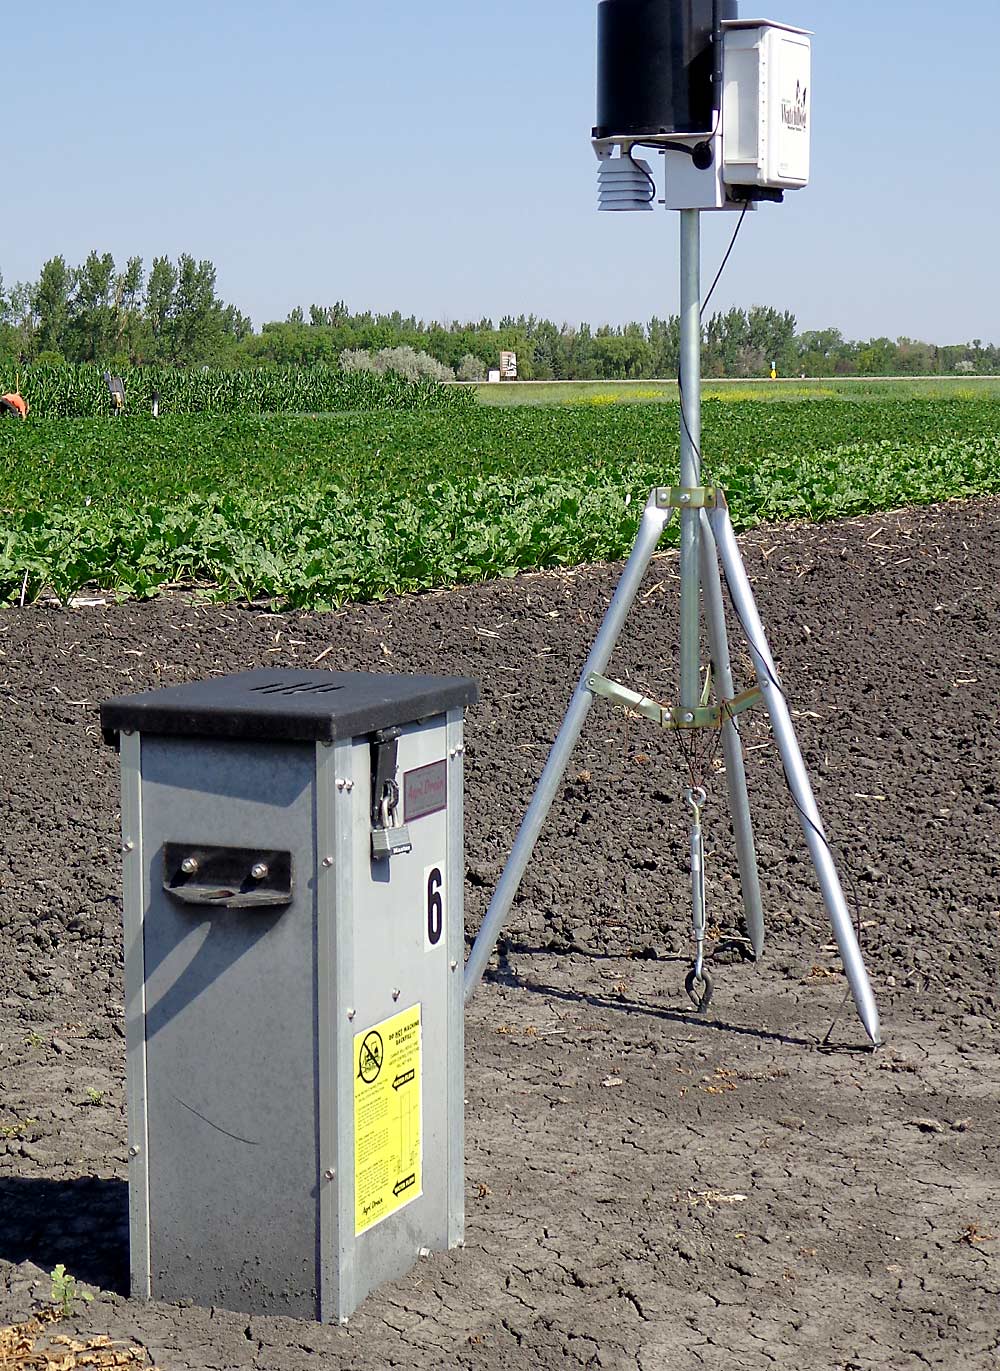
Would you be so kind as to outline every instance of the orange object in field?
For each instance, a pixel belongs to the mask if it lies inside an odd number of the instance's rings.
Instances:
[[[11,392],[0,396],[0,413],[17,413],[22,419],[26,418],[29,409],[28,402],[17,392]]]

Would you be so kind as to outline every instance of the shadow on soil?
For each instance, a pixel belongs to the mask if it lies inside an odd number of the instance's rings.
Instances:
[[[76,1279],[106,1290],[128,1295],[128,1189],[125,1180],[89,1178],[64,1180],[0,1177],[0,1258],[15,1264],[30,1262],[48,1272],[61,1262]]]
[[[838,1027],[841,1016],[839,1010],[826,1038],[807,1037],[779,1031],[739,1025],[692,1011],[670,1009],[660,1005],[628,999],[623,995],[612,996],[582,989],[577,990],[554,986],[522,975],[504,960],[498,969],[487,973],[485,979],[565,1003],[584,1003],[617,1014],[639,1014],[711,1033],[728,1034],[822,1052],[869,1056],[873,1050],[870,1043],[852,1043],[833,1036],[833,1030]]]

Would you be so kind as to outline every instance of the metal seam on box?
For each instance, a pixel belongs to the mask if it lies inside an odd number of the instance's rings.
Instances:
[[[336,864],[328,867],[322,858],[334,854],[336,824],[333,801],[336,769],[335,750],[320,743],[316,748],[315,781],[316,923],[318,1075],[318,1143],[317,1172],[319,1239],[319,1271],[318,1310],[321,1321],[332,1320],[339,1305],[335,1274],[337,1269],[337,1223],[336,1200],[339,1161],[337,1154],[336,1105],[332,1083],[336,1078],[337,1035],[335,986],[336,948]],[[325,1174],[332,1169],[335,1174],[331,1179]]]
[[[149,1299],[151,1291],[151,1260],[149,1203],[148,1140],[146,1086],[145,969],[143,914],[146,905],[142,829],[141,778],[141,740],[138,732],[124,734],[121,743],[121,801],[123,880],[123,909],[126,1001],[125,1008],[126,1055],[129,1063],[127,1101],[128,1110],[130,1274],[132,1295]]]
[[[448,1248],[464,1242],[464,1004],[463,985],[464,963],[464,860],[463,856],[464,770],[464,710],[452,708],[447,715],[446,745],[449,762],[447,806],[447,954],[449,962],[447,993],[447,1030],[448,1056],[446,1086],[448,1094],[447,1115],[449,1122],[448,1151]]]
[[[355,983],[353,919],[337,916],[335,923],[334,972],[337,990],[334,998],[336,1071],[336,1165],[338,1184],[337,1244],[338,1260],[337,1306],[332,1316],[343,1321],[343,1312],[355,1308],[357,1242],[355,1233],[353,1024],[346,1016],[354,1008]],[[354,813],[357,778],[354,773],[353,741],[348,739],[327,750],[332,761],[327,764],[328,785],[333,787],[335,776],[355,782],[350,789],[331,789],[335,844],[332,882],[337,912],[352,909],[354,870]]]

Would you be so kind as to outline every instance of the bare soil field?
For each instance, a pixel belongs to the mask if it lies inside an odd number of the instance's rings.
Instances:
[[[744,726],[770,941],[758,966],[725,949],[740,927],[738,886],[718,756],[706,756],[708,875],[716,992],[708,1015],[694,1014],[682,988],[690,954],[683,760],[675,740],[597,702],[489,973],[467,1016],[467,1246],[421,1260],[409,1275],[371,1295],[346,1328],[128,1299],[118,760],[101,740],[97,706],[110,695],[261,665],[456,673],[480,678],[484,698],[467,718],[466,833],[468,934],[474,934],[611,593],[618,569],[596,566],[307,616],[207,604],[178,593],[149,603],[50,605],[0,612],[0,765],[5,818],[0,851],[0,1328],[24,1320],[49,1297],[49,1271],[62,1262],[94,1298],[38,1337],[108,1335],[165,1371],[235,1368],[628,1368],[632,1371],[898,1371],[1000,1367],[1000,986],[1000,642],[1000,501],[975,501],[825,525],[759,528],[741,541],[829,834],[859,918],[887,1041],[873,1054],[855,1018],[766,720]],[[668,702],[676,697],[677,556],[656,559],[610,673]],[[0,1367],[47,1366],[24,1351],[0,1336]]]

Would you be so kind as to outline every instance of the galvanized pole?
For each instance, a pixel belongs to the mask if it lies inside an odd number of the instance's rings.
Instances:
[[[680,268],[680,386],[681,396],[680,483],[682,488],[693,488],[699,484],[701,383],[700,211],[683,209],[680,213],[681,237]],[[693,711],[700,704],[701,688],[700,613],[700,524],[698,508],[682,508],[680,515],[680,708]]]
[[[732,699],[734,691],[725,624],[720,576],[714,538],[703,514],[693,509],[681,511],[681,644],[681,708],[693,709],[700,701],[699,591],[703,583],[707,627],[719,698]],[[681,211],[681,320],[680,384],[682,409],[681,432],[681,486],[691,487],[701,485],[701,358],[700,211]],[[741,741],[735,721],[730,718],[723,721],[722,740],[745,918],[755,958],[761,957],[764,940],[763,912]]]

